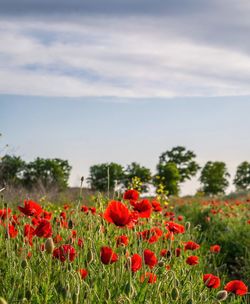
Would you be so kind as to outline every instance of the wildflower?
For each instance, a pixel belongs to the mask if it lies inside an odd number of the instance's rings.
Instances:
[[[188,250],[195,250],[200,248],[200,245],[195,242],[191,241],[189,241],[185,243],[184,249],[185,251]]]
[[[221,249],[222,248],[218,245],[214,245],[210,247],[210,252],[215,253],[219,253]]]
[[[47,238],[52,236],[52,228],[50,222],[44,219],[42,219],[37,227],[34,232],[35,235],[39,237]]]
[[[129,240],[127,236],[125,235],[120,235],[122,236],[118,236],[116,241],[116,245],[119,246],[124,245],[122,246],[127,246],[129,242]]]
[[[233,280],[226,284],[224,288],[227,292],[231,292],[237,295],[243,296],[244,295],[248,292],[248,288],[242,281],[238,280]]]
[[[172,221],[168,221],[170,222],[166,222],[166,229],[170,232],[174,233],[175,234],[181,234],[185,232],[185,228],[184,226],[179,224]]]
[[[88,271],[85,269],[80,269],[79,271],[82,279],[84,280],[88,275]]]
[[[142,265],[142,257],[138,254],[133,254],[133,256],[131,258],[131,268],[132,272],[135,272],[141,269]]]
[[[105,211],[103,216],[108,222],[113,223],[117,226],[123,227],[129,224],[131,220],[130,213],[129,209],[122,203],[118,201],[111,201],[108,205],[107,209]]]
[[[145,249],[144,252],[144,260],[145,264],[149,266],[152,269],[158,262],[158,260],[155,254],[155,253],[148,249]]]
[[[158,200],[154,200],[151,202],[152,208],[153,206],[153,211],[156,212],[161,212],[162,210],[162,206],[161,208],[160,202],[156,201]]]
[[[40,215],[43,211],[42,207],[37,203],[31,200],[25,200],[24,203],[24,207],[18,206],[18,208],[21,212],[27,216],[36,216]]]
[[[144,276],[143,274],[141,277],[141,282],[145,282],[143,281],[147,280],[147,282],[151,284],[156,282],[157,281],[157,277],[154,273],[146,272]]]
[[[203,275],[203,281],[206,287],[207,286],[209,288],[218,288],[220,285],[220,278],[212,274],[207,274]]]
[[[64,244],[66,245],[62,245],[58,248],[54,249],[53,253],[53,257],[60,260],[61,262],[65,262],[67,260],[72,261],[74,260],[76,256],[76,252],[73,246],[72,246],[68,244]]]
[[[102,247],[101,250],[101,260],[103,264],[108,265],[106,264],[111,264],[117,261],[118,259],[118,255],[114,252],[113,251],[110,247]]]
[[[199,258],[196,256],[190,256],[186,259],[186,263],[192,266],[198,264],[199,262]]]
[[[149,218],[151,215],[152,210],[152,206],[149,201],[150,200],[144,199],[139,202],[135,202],[131,203],[135,211],[137,211],[140,218]]]
[[[130,200],[134,201],[138,200],[139,196],[139,192],[133,189],[130,189],[128,190],[124,193],[123,198],[125,200]]]

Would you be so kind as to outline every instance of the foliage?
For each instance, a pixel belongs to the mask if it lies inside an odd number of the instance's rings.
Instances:
[[[146,192],[148,188],[147,187],[147,183],[149,183],[150,182],[152,177],[150,169],[147,168],[135,162],[132,162],[127,168],[125,171],[125,176],[124,181],[123,181],[126,188],[127,188],[131,185],[133,178],[139,178],[141,183],[142,183],[141,190],[144,192]]]
[[[22,174],[26,167],[26,163],[18,156],[4,155],[0,160],[0,185],[9,184],[14,185],[18,185],[22,183]]]
[[[124,177],[124,171],[122,166],[116,163],[111,162],[113,163],[104,163],[96,165],[91,166],[90,169],[90,176],[88,177],[88,181],[91,187],[91,189],[101,191],[107,191],[108,189],[113,190],[115,187],[116,183],[120,183],[123,181]]]
[[[181,177],[178,169],[175,163],[174,163],[169,162],[165,164],[163,163],[158,164],[157,169],[157,174],[154,179],[154,183],[158,189],[161,185],[163,185],[165,190],[168,191],[169,195],[177,195],[179,192],[179,184]]]
[[[203,190],[207,195],[213,194],[211,195],[221,194],[225,193],[225,189],[228,187],[229,183],[227,179],[230,176],[227,170],[226,164],[223,162],[217,162],[219,161],[214,162],[208,161],[203,168],[201,172],[200,181],[203,185]]]
[[[34,161],[27,164],[23,174],[23,182],[26,187],[31,188],[41,183],[47,190],[54,187],[58,187],[59,189],[63,189],[67,187],[67,184],[71,168],[67,160],[62,160],[57,158],[53,159],[44,159],[37,157]]]
[[[237,190],[246,190],[250,188],[250,163],[246,161],[244,161],[237,167],[236,176],[235,174],[234,183],[235,185]]]
[[[178,146],[173,148],[169,151],[164,152],[160,157],[158,166],[163,166],[168,163],[175,163],[180,175],[180,181],[181,183],[189,179],[196,174],[200,167],[199,166],[195,161],[196,156],[195,153],[189,150],[186,150],[186,148],[182,146]]]

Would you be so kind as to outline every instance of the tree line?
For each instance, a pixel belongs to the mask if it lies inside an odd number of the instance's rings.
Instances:
[[[229,184],[228,180],[230,176],[226,164],[220,161],[208,161],[203,168],[197,163],[195,153],[182,146],[178,146],[161,154],[156,167],[156,174],[152,174],[151,170],[135,162],[133,162],[125,168],[121,165],[116,163],[104,163],[91,166],[87,180],[92,190],[102,191],[113,190],[118,185],[125,187],[140,187],[141,191],[147,192],[149,185],[154,185],[157,189],[162,188],[170,195],[179,195],[181,184],[195,176],[200,171],[199,180],[201,184],[200,191],[207,195],[215,195],[224,193]],[[40,183],[47,189],[55,187],[62,189],[67,188],[71,167],[67,160],[38,158],[31,162],[27,163],[18,156],[4,155],[0,161],[0,184],[22,185],[27,188],[31,188],[35,187]],[[250,163],[244,160],[237,168],[233,182],[237,190],[248,190],[250,187]]]

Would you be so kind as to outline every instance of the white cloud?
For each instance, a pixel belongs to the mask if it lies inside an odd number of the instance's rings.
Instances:
[[[202,96],[250,95],[250,57],[239,49],[231,48],[216,44],[207,44],[196,41],[169,27],[163,27],[171,24],[153,18],[149,19],[144,17],[108,18],[85,17],[83,21],[68,22],[60,20],[47,22],[31,19],[4,20],[0,22],[0,33],[1,37],[0,52],[0,93],[5,94],[37,95],[44,96],[69,96],[73,97],[88,96],[147,97]]]

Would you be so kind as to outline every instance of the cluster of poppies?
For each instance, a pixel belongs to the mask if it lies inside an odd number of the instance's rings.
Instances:
[[[133,273],[143,270],[140,278],[141,282],[147,281],[148,283],[152,284],[157,282],[157,274],[153,271],[156,266],[160,267],[163,260],[164,262],[173,257],[179,258],[183,253],[187,267],[194,266],[199,264],[199,256],[195,255],[188,255],[190,251],[194,252],[199,250],[201,245],[192,240],[178,242],[178,246],[171,246],[178,235],[183,235],[188,227],[181,223],[184,219],[183,215],[176,216],[175,213],[162,206],[160,202],[155,199],[151,200],[139,198],[139,194],[136,190],[130,189],[124,193],[123,200],[119,201],[115,200],[110,201],[103,212],[97,212],[96,207],[81,206],[80,211],[83,214],[90,214],[99,217],[104,224],[101,226],[100,231],[104,233],[109,225],[115,225],[118,232],[130,231],[137,240],[146,244],[144,249],[139,252],[134,252],[124,251],[126,259],[126,263],[125,267]],[[24,222],[23,229],[23,234],[24,240],[29,246],[33,246],[33,241],[35,237],[44,239],[40,247],[40,250],[52,254],[53,258],[58,260],[63,263],[68,262],[73,262],[77,256],[78,252],[76,245],[80,250],[84,245],[84,238],[77,238],[77,231],[73,229],[74,223],[67,212],[70,208],[67,204],[58,217],[53,217],[52,213],[45,210],[37,203],[30,200],[24,201],[24,206],[18,206],[20,214],[12,214],[11,208],[5,208],[0,211],[0,223],[5,229],[6,237],[11,238],[16,238],[19,232],[20,222]],[[117,262],[120,257],[116,250],[104,243],[100,249],[100,262],[104,265],[109,265]],[[228,282],[225,286],[223,290],[227,292],[231,292],[237,295],[245,295],[248,291],[248,287],[241,281],[236,280]],[[203,275],[203,281],[205,286],[210,289],[216,289],[220,287],[221,283],[220,278],[213,274],[209,273]],[[116,238],[116,247],[128,247],[130,243],[129,236],[125,233],[120,233]],[[58,227],[70,230],[70,237],[65,244],[62,244],[63,239],[58,232],[59,229],[52,230],[52,222]],[[166,243],[170,244],[167,249],[163,247],[158,253],[153,251],[147,247],[160,241],[161,246]],[[210,252],[217,255],[221,249],[218,243],[210,246]],[[83,280],[88,277],[88,269],[83,268],[78,270]],[[144,220],[149,225],[154,223],[153,227],[140,231]],[[163,214],[163,220],[159,221],[157,218],[153,222],[154,214]],[[167,272],[171,267],[169,262],[165,267]],[[29,223],[25,221],[25,217],[29,219]],[[29,259],[32,253],[29,253]]]

